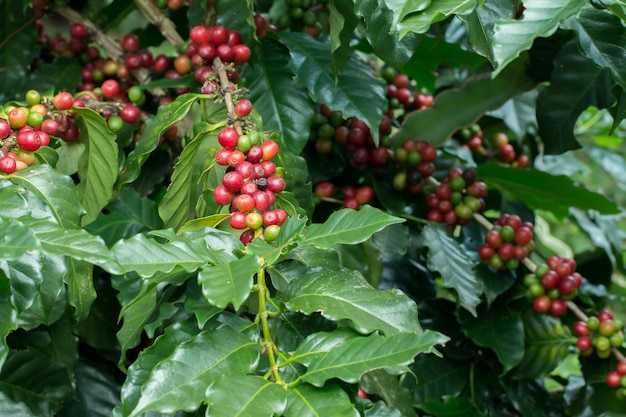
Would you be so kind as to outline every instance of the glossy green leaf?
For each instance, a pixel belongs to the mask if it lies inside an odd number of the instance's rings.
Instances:
[[[256,256],[249,255],[234,260],[230,263],[204,267],[198,274],[198,281],[201,286],[203,294],[210,303],[221,308],[225,308],[231,303],[236,310],[243,304],[248,297],[252,288],[254,274],[259,271],[261,266],[260,259]]]
[[[158,216],[156,203],[147,197],[143,197],[132,188],[127,187],[117,194],[117,198],[107,206],[108,214],[101,213],[96,220],[87,226],[86,230],[101,237],[108,246],[112,246],[117,240],[128,238],[138,233],[162,228],[162,222]]]
[[[242,34],[242,43],[247,45],[252,46],[256,28],[253,17],[254,7],[254,2],[251,0],[223,0],[215,2],[215,7],[217,18],[217,23],[225,26],[229,28],[236,28]]]
[[[511,372],[512,376],[516,379],[532,379],[537,378],[550,372],[560,363],[569,352],[569,348],[576,343],[576,337],[572,336],[569,330],[558,318],[545,314],[536,313],[530,309],[521,316],[523,321],[525,333],[525,344],[524,357],[520,364]]]
[[[519,381],[504,379],[500,382],[512,404],[522,415],[530,417],[547,417],[551,414],[550,409],[552,405],[550,393],[546,389],[543,383],[537,380],[523,380]]]
[[[32,414],[38,416],[53,416],[73,394],[73,387],[65,367],[56,362],[44,357],[33,351],[13,351],[9,356],[0,373],[0,390],[12,401],[16,403],[20,402],[26,405]]]
[[[83,261],[70,258],[66,258],[66,261],[68,273],[62,277],[67,287],[67,298],[69,303],[74,309],[74,318],[76,322],[80,322],[87,318],[90,312],[91,307],[97,296],[93,283],[93,264]]]
[[[365,37],[372,47],[375,54],[387,64],[397,68],[402,68],[409,61],[418,42],[419,38],[413,34],[408,34],[401,39],[395,27],[392,27],[392,11],[386,6],[385,2],[373,2],[365,0],[356,0],[354,6],[356,13],[363,18],[365,24],[364,33]],[[388,48],[392,43],[395,48]]]
[[[154,315],[158,308],[157,299],[157,288],[151,287],[145,290],[126,305],[124,305],[123,310],[120,314],[120,318],[122,322],[121,327],[117,333],[117,338],[120,345],[122,358],[124,358],[126,351],[138,345],[145,326]]]
[[[0,391],[0,414],[3,415],[15,417],[39,417],[38,415],[33,413],[24,402],[14,401],[4,393],[5,392]]]
[[[453,15],[464,15],[470,13],[477,7],[477,0],[452,0],[422,1],[417,0],[422,6],[428,3],[427,7],[420,10],[421,7],[416,10],[409,9],[402,19],[398,23],[398,27],[401,38],[410,33],[426,33],[430,28],[432,24],[442,21]],[[388,6],[390,2],[387,0]]]
[[[0,227],[2,230],[4,235],[0,242],[0,248],[1,258],[5,260],[17,259],[23,255],[26,251],[38,248],[38,242],[34,235],[32,230],[15,220],[0,217]]]
[[[563,24],[563,28],[576,31],[578,35],[578,41],[583,53],[597,65],[610,71],[614,79],[622,88],[626,88],[626,33],[623,28],[623,22],[608,10],[600,10],[590,5],[583,7],[579,15],[574,19],[570,19]]]
[[[168,357],[183,343],[189,340],[198,333],[198,330],[191,320],[176,323],[166,328],[164,334],[158,337],[153,344],[142,351],[137,358],[131,365],[128,370],[128,375],[121,389],[121,395],[122,403],[120,407],[117,407],[112,415],[117,417],[122,416],[126,416],[136,407],[141,395],[141,391],[143,386],[150,376],[153,369],[161,360]]]
[[[494,59],[497,65],[493,75],[497,75],[523,51],[531,48],[534,38],[541,37],[547,37],[553,34],[564,20],[577,15],[581,9],[587,2],[583,0],[525,0],[523,19],[502,19],[495,25],[492,45]]]
[[[337,321],[345,319],[350,320],[354,329],[364,334],[379,330],[386,335],[392,335],[400,332],[419,333],[421,328],[417,319],[417,308],[414,302],[398,289],[392,289],[381,291],[374,288],[367,282],[359,272],[344,269],[338,270],[317,269],[309,271],[299,278],[290,282],[285,293],[285,304],[288,310],[311,314],[318,311],[326,318]]]
[[[48,253],[67,256],[77,260],[86,261],[92,264],[100,266],[108,271],[112,273],[120,273],[120,270],[103,240],[98,236],[94,236],[82,229],[72,230],[60,230],[57,228],[51,228],[48,230],[36,233],[36,237],[40,242],[41,248]]]
[[[401,417],[405,415],[410,416],[414,414],[402,414],[402,412],[396,408],[388,407],[384,401],[377,401],[374,406],[365,410],[364,417]]]
[[[598,108],[607,108],[612,104],[613,98],[610,93],[612,82],[608,70],[599,69],[595,63],[579,54],[575,39],[564,46],[555,59],[555,68],[550,85],[540,91],[537,101],[537,118],[540,135],[545,146],[544,150],[546,154],[556,154],[581,147],[574,135],[574,127],[581,113],[590,106],[594,106]],[[569,71],[561,68],[577,68]]]
[[[335,244],[355,244],[360,243],[368,239],[375,233],[390,225],[403,222],[406,220],[392,216],[372,206],[366,205],[359,210],[345,209],[334,212],[324,223],[312,224],[305,233],[302,244],[311,244],[322,249],[332,248]]]
[[[83,226],[92,222],[111,198],[114,185],[118,175],[118,146],[115,140],[116,136],[108,127],[104,118],[91,109],[77,108],[75,120],[80,133],[80,140],[85,146],[85,153],[81,159],[79,165],[78,174],[80,181],[76,188],[79,201],[86,211],[85,216],[80,220]]]
[[[428,224],[423,230],[424,245],[429,248],[428,255],[428,268],[433,271],[437,271],[441,276],[443,286],[454,289],[456,292],[461,306],[476,316],[476,307],[481,301],[480,297],[483,292],[483,288],[481,283],[476,276],[473,263],[460,246],[450,235],[448,229],[441,225],[437,224]]]
[[[433,355],[421,355],[416,358],[414,363],[410,365],[410,369],[414,376],[408,376],[402,380],[402,386],[409,390],[412,396],[413,403],[418,405],[423,404],[430,398],[440,398],[445,395],[460,395],[463,390],[467,386],[470,373],[470,364],[447,357],[443,358]]]
[[[433,398],[426,400],[426,402],[419,406],[422,410],[435,417],[448,417],[452,416],[457,417],[485,417],[485,415],[480,411],[465,398],[447,396],[441,401]]]
[[[400,416],[411,417],[416,417],[418,416],[413,407],[410,392],[407,388],[400,385],[399,377],[391,375],[383,369],[378,369],[367,373],[362,376],[360,380],[360,385],[364,391],[370,394],[374,394],[380,396],[389,407],[394,407]],[[435,355],[421,355],[418,357],[427,357]]]
[[[511,198],[522,202],[532,209],[540,209],[548,211],[560,218],[568,216],[570,207],[575,207],[582,210],[595,210],[603,214],[614,214],[618,212],[617,205],[602,195],[590,191],[582,187],[575,185],[571,178],[563,175],[553,175],[533,169],[523,170],[502,166],[494,163],[489,163],[478,166],[478,176],[489,185],[496,188]]]
[[[524,326],[518,312],[499,303],[494,305],[487,311],[481,313],[478,317],[463,319],[463,329],[465,334],[475,343],[479,346],[485,347],[494,350],[503,367],[502,374],[505,374],[521,362],[525,352],[520,348],[524,343]]]
[[[46,62],[34,69],[29,75],[28,87],[36,86],[36,89],[41,92],[50,91],[78,91],[81,81],[80,72],[82,67],[78,60],[69,58],[57,57],[51,62]]]
[[[260,54],[254,56],[254,65],[242,69],[241,76],[250,90],[249,98],[263,119],[264,129],[282,132],[281,139],[288,150],[296,154],[300,153],[307,141],[314,111],[314,104],[309,98],[305,88],[295,83],[293,79],[293,74],[288,66],[289,57],[288,50],[277,41],[267,38],[263,38],[261,43],[262,47]]]
[[[357,117],[365,122],[369,127],[375,143],[378,143],[378,127],[384,111],[387,105],[386,88],[383,81],[373,76],[371,67],[361,62],[353,55],[346,65],[345,69],[337,79],[331,69],[331,62],[330,47],[328,43],[317,40],[305,33],[287,32],[281,34],[280,40],[288,46],[291,56],[291,65],[294,71],[297,83],[305,85],[313,101],[317,103],[325,103],[331,110],[342,110],[344,118]],[[363,83],[367,83],[368,89],[362,88]]]
[[[356,417],[360,416],[359,412],[353,406],[346,392],[340,386],[333,384],[326,384],[321,389],[308,384],[300,384],[289,390],[287,406],[283,414],[286,417],[316,417],[320,416],[329,417]]]
[[[427,8],[431,4],[432,0],[412,0],[408,1],[402,0],[384,0],[384,2],[387,6],[393,13],[392,25],[397,26],[399,22],[403,20],[405,17],[411,13],[420,12]]]
[[[288,392],[281,386],[262,377],[250,375],[242,376],[233,376],[227,375],[220,378],[206,389],[206,401],[208,405],[206,415],[208,417],[271,417],[275,415],[281,415],[285,409]]]
[[[396,224],[389,226],[378,232],[373,235],[371,241],[373,247],[380,251],[381,255],[385,256],[404,255],[409,248],[410,242],[409,228],[404,224]]]
[[[175,100],[170,103],[160,106],[156,115],[146,121],[140,138],[137,142],[134,149],[128,156],[117,184],[118,188],[125,184],[131,183],[138,178],[142,166],[149,156],[157,147],[160,136],[173,124],[184,118],[190,110],[192,105],[197,101],[200,95],[188,93],[178,96]]]
[[[401,128],[393,137],[393,142],[400,145],[405,139],[414,138],[425,140],[435,145],[440,145],[451,137],[454,132],[460,128],[470,126],[487,112],[499,108],[510,99],[532,88],[535,83],[526,75],[523,63],[519,62],[510,66],[495,78],[490,78],[489,74],[483,74],[470,78],[462,87],[448,89],[437,95],[431,108],[420,111],[411,112],[407,115]]]
[[[517,5],[516,0],[502,0],[495,2],[486,2],[470,13],[459,17],[467,26],[468,33],[467,34],[468,40],[474,51],[487,59],[495,65],[492,48],[493,30],[496,23],[501,19],[514,19]]]
[[[435,345],[446,343],[450,338],[439,333],[428,330],[421,334],[403,333],[398,333],[388,337],[384,337],[374,333],[368,336],[363,336],[353,332],[348,337],[340,336],[341,342],[336,344],[331,341],[336,337],[334,333],[319,332],[308,337],[298,348],[294,354],[294,360],[300,362],[300,355],[304,355],[307,368],[306,372],[300,379],[320,388],[329,379],[337,378],[349,383],[357,383],[362,375],[366,372],[375,369],[386,368],[392,373],[397,374],[406,372],[405,366],[413,362],[413,358],[420,353],[433,353]],[[307,356],[307,352],[315,352],[312,358]],[[337,330],[341,334],[349,330]],[[331,348],[326,344],[329,339]]]
[[[77,197],[74,183],[71,178],[58,173],[56,170],[45,164],[41,164],[27,169],[16,172],[7,178],[8,180],[34,194],[50,208],[55,220],[64,228],[69,229],[78,227],[78,222],[80,217],[84,212]]]
[[[341,74],[352,54],[352,49],[350,43],[352,39],[354,31],[360,21],[354,13],[354,5],[353,0],[331,0],[329,4],[329,25],[332,61],[331,62],[331,69],[336,73]]]
[[[6,339],[10,332],[18,328],[17,315],[17,310],[12,301],[12,294],[9,280],[2,270],[0,268],[0,349],[0,369],[1,369],[7,357],[9,350]]]
[[[148,411],[158,411],[164,413],[172,413],[177,410],[193,411],[205,400],[205,388],[218,377],[224,375],[243,375],[253,370],[258,360],[259,352],[259,343],[249,339],[229,326],[225,326],[209,331],[204,331],[175,347],[169,356],[161,358],[144,382],[137,403],[127,417],[134,417]]]

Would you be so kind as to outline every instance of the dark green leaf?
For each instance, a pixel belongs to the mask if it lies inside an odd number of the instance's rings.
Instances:
[[[464,21],[468,29],[468,38],[473,50],[482,56],[486,57],[493,64],[495,64],[492,48],[493,30],[496,23],[501,19],[514,19],[517,5],[516,0],[503,0],[495,2],[488,1],[476,8],[472,13],[458,17]]]
[[[403,5],[403,15],[401,15],[398,23],[398,27],[401,38],[412,32],[419,33],[424,33],[428,31],[432,24],[442,21],[453,15],[464,15],[470,13],[477,7],[477,0],[454,0],[420,1],[416,1],[421,7],[417,9],[408,9]],[[390,1],[386,0],[388,6]],[[401,4],[406,2],[397,2]],[[428,6],[423,8],[426,4]]]
[[[355,0],[355,12],[364,19],[365,26],[364,33],[365,37],[373,48],[375,54],[387,64],[397,68],[403,68],[412,56],[419,39],[415,34],[408,34],[401,39],[397,31],[391,25],[392,17],[392,13],[384,2],[373,2],[365,0]],[[389,49],[389,45],[395,46]]]
[[[72,384],[64,366],[47,358],[41,357],[35,351],[15,351],[10,354],[5,363],[0,374],[0,389],[11,401],[24,403],[33,415],[40,416],[53,416],[62,407],[63,403],[69,400],[73,394]]]
[[[433,355],[419,355],[410,367],[410,369],[417,379],[408,376],[402,380],[403,387],[407,388],[412,394],[413,403],[418,405],[423,404],[430,398],[434,398],[438,399],[445,395],[459,395],[467,385],[470,372],[470,365],[464,362],[456,361],[451,358],[443,358]]]
[[[86,211],[85,216],[80,220],[83,226],[92,222],[111,198],[114,185],[118,175],[118,147],[115,141],[116,136],[108,127],[104,118],[91,109],[75,108],[77,116],[75,120],[80,133],[80,140],[86,147],[86,152],[80,160],[78,172],[80,181],[76,188],[79,201]]]
[[[391,375],[383,369],[379,369],[367,373],[362,376],[360,380],[360,385],[364,391],[370,394],[375,394],[381,397],[389,407],[394,407],[401,412],[398,414],[405,417],[417,417],[417,414],[413,408],[412,401],[409,391],[406,387],[401,386],[398,377]],[[427,357],[435,355],[421,355],[419,357]]]
[[[574,184],[571,178],[561,175],[553,175],[533,169],[525,170],[510,168],[493,163],[489,163],[478,166],[478,176],[489,185],[496,188],[511,198],[522,202],[532,209],[540,209],[548,211],[560,218],[568,216],[570,206],[583,210],[595,210],[603,214],[614,214],[618,212],[617,205],[605,197]]]
[[[120,270],[104,242],[100,237],[91,235],[83,229],[73,230],[63,230],[55,227],[35,234],[40,243],[41,248],[48,253],[52,254],[65,255],[74,259],[88,262],[101,267],[113,273],[120,273]]]
[[[5,392],[0,391],[0,414],[3,415],[15,417],[39,417],[38,415],[33,413],[24,402],[14,401],[4,393]]]
[[[346,329],[340,329],[334,332],[319,332],[308,337],[298,348],[294,354],[294,360],[307,366],[307,371],[300,379],[313,385],[320,387],[329,379],[337,378],[349,383],[357,383],[362,375],[366,372],[375,369],[386,368],[392,373],[397,374],[406,372],[405,366],[413,362],[413,358],[418,354],[434,352],[434,345],[445,343],[449,338],[439,333],[428,330],[421,334],[403,333],[398,333],[388,337],[384,337],[374,333],[368,336],[363,336]]]
[[[126,351],[138,345],[140,338],[145,326],[153,316],[158,307],[157,300],[157,291],[155,287],[150,287],[144,291],[124,307],[120,315],[122,322],[121,327],[117,333],[117,338],[120,345],[122,358],[124,358]]]
[[[243,304],[248,297],[252,288],[254,274],[260,270],[261,263],[259,257],[252,255],[248,255],[239,259],[235,259],[230,263],[204,267],[198,274],[198,281],[202,288],[203,295],[211,304],[221,308],[226,308],[231,302],[236,311]]]
[[[319,248],[324,249],[330,248],[337,244],[355,244],[360,243],[368,239],[375,233],[390,225],[403,222],[406,220],[392,216],[372,206],[366,205],[359,210],[345,209],[334,212],[324,223],[318,224],[312,224],[305,233],[302,244],[311,244]]]
[[[316,417],[320,416],[329,417],[356,417],[360,416],[359,412],[354,408],[346,392],[338,386],[334,384],[327,384],[321,388],[317,388],[307,384],[301,384],[289,390],[287,406],[284,412],[284,417]]]
[[[450,235],[448,231],[444,226],[436,224],[429,224],[423,228],[424,244],[429,248],[428,257],[428,268],[441,274],[444,287],[455,289],[458,296],[461,306],[476,316],[476,307],[481,301],[480,297],[483,292],[483,288],[474,271],[474,265],[458,244]]]
[[[524,357],[520,364],[511,372],[512,376],[516,379],[532,379],[537,378],[550,372],[561,362],[568,353],[569,347],[576,343],[576,337],[572,337],[568,328],[556,317],[545,314],[537,313],[530,309],[526,313],[522,315],[525,333],[525,346]]]
[[[224,375],[243,375],[252,371],[257,364],[259,353],[259,343],[249,339],[229,326],[224,326],[214,330],[204,331],[175,347],[169,356],[161,358],[142,384],[141,393],[136,404],[127,417],[136,417],[147,411],[158,411],[164,413],[172,413],[177,410],[192,411],[199,407],[205,398],[205,388],[218,377]]]
[[[206,400],[208,404],[207,415],[213,417],[269,417],[282,414],[286,406],[287,391],[279,385],[261,377],[249,375],[243,376],[232,376],[228,375],[220,378],[206,389]]]
[[[185,117],[193,104],[197,101],[200,96],[196,94],[189,93],[178,96],[175,100],[168,104],[160,106],[157,113],[154,117],[147,120],[140,138],[137,142],[134,149],[127,157],[124,168],[118,182],[118,187],[132,182],[138,178],[142,166],[152,151],[156,149],[159,141],[159,137],[173,124]]]
[[[409,228],[403,224],[394,224],[374,234],[371,240],[372,246],[379,250],[382,256],[404,255],[408,250],[410,243]]]
[[[85,261],[76,260],[72,258],[66,258],[67,269],[67,273],[63,278],[67,288],[67,298],[69,303],[74,309],[74,318],[76,322],[82,321],[89,315],[91,307],[96,297],[96,293],[93,284],[93,265]]]
[[[543,384],[536,380],[510,381],[512,380],[504,379],[500,381],[505,390],[507,396],[515,408],[525,417],[548,417],[553,414],[550,411],[552,403],[550,395],[545,388]]]
[[[395,417],[410,416],[414,414],[404,414],[398,409],[394,407],[393,408],[386,405],[385,401],[377,401],[374,406],[365,410],[364,417]]]
[[[449,139],[457,129],[471,125],[487,112],[499,108],[511,98],[532,88],[535,84],[526,74],[522,61],[510,66],[495,78],[491,78],[489,74],[482,74],[469,79],[463,87],[446,90],[436,96],[434,103],[430,108],[408,114],[401,128],[393,137],[394,143],[399,144],[410,138],[420,138],[438,146]]]
[[[312,99],[317,103],[325,103],[330,109],[342,111],[344,118],[357,117],[365,122],[369,127],[375,143],[378,143],[378,127],[384,111],[387,105],[386,90],[383,80],[373,77],[371,67],[361,62],[353,55],[347,64],[341,76],[336,79],[334,73],[330,70],[331,66],[330,46],[325,42],[319,41],[304,33],[281,33],[280,39],[289,47],[291,56],[291,65],[294,70],[297,82],[306,86]],[[368,88],[363,88],[364,83]]]
[[[360,273],[344,269],[336,270],[317,269],[309,271],[299,278],[290,282],[285,294],[285,305],[291,311],[297,311],[309,314],[319,311],[326,318],[338,321],[344,319],[350,320],[354,329],[364,334],[379,330],[386,335],[392,335],[400,332],[419,333],[421,328],[417,319],[417,308],[414,302],[398,289],[391,289],[383,291],[377,290],[367,283]]]
[[[478,317],[463,319],[463,329],[466,335],[470,338],[479,346],[493,349],[498,357],[503,367],[503,375],[519,364],[522,360],[525,352],[520,348],[524,343],[524,326],[518,312],[500,304],[492,305],[487,312],[481,313]]]
[[[330,37],[332,59],[331,64],[331,68],[334,73],[341,73],[350,59],[352,53],[352,49],[350,45],[354,31],[359,21],[354,12],[354,5],[353,0],[330,0],[329,15]]]
[[[37,249],[39,245],[37,240],[33,234],[33,231],[24,225],[12,219],[5,219],[4,217],[0,217],[0,227],[2,230],[4,235],[0,241],[0,255],[3,260],[10,260],[20,258],[26,251]]]
[[[598,66],[609,69],[614,79],[622,88],[626,88],[626,33],[623,28],[623,22],[613,14],[606,10],[600,10],[590,5],[583,7],[578,17],[565,21],[562,28],[574,30],[578,33],[578,40],[584,54]]]
[[[576,122],[583,111],[590,106],[601,108],[607,108],[612,104],[613,98],[610,93],[612,81],[608,71],[600,69],[590,60],[579,54],[575,39],[564,46],[555,59],[555,67],[550,85],[540,91],[537,101],[537,119],[542,140],[545,145],[545,154],[556,154],[581,147],[574,136],[573,130]],[[577,70],[567,70],[573,68]]]
[[[442,402],[435,399],[428,399],[424,404],[420,405],[421,409],[435,417],[484,417],[485,415],[481,412],[465,398],[446,396]]]
[[[11,299],[12,295],[9,279],[0,268],[0,336],[1,340],[0,347],[0,369],[1,369],[7,357],[9,350],[6,342],[6,338],[10,332],[14,330],[18,327],[17,316],[17,310]]]
[[[262,117],[264,129],[282,132],[281,139],[286,148],[296,154],[300,153],[307,141],[314,111],[314,106],[307,94],[306,89],[294,82],[292,73],[288,66],[289,58],[288,50],[277,41],[263,37],[261,53],[254,57],[254,65],[248,66],[242,69],[241,76],[245,83],[250,89],[249,97]]]
[[[524,50],[530,49],[534,39],[538,37],[548,37],[556,31],[562,21],[576,15],[587,2],[583,0],[525,0],[523,19],[502,19],[495,25],[492,45],[494,59],[497,65],[494,76],[498,74]]]
[[[256,27],[253,20],[254,4],[252,0],[222,0],[215,2],[215,9],[217,17],[217,23],[225,26],[229,28],[236,28],[242,34],[242,43],[248,45],[252,45],[255,34]]]

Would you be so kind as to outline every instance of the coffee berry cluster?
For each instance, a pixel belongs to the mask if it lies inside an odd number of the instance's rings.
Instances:
[[[462,169],[454,167],[449,169],[447,177],[435,187],[434,191],[426,196],[426,204],[430,209],[426,215],[426,219],[431,222],[442,223],[454,228],[458,225],[464,226],[472,220],[474,214],[483,210],[484,206],[484,199],[487,195],[487,187],[485,183],[477,180],[476,169],[470,168]]]
[[[253,130],[244,134],[229,125],[218,132],[218,141],[222,147],[217,152],[215,158],[216,164],[228,167],[220,183],[213,192],[217,204],[223,206],[229,205],[231,214],[230,227],[243,231],[239,238],[245,245],[261,234],[267,242],[273,242],[278,235],[281,226],[287,218],[287,213],[279,208],[272,208],[276,200],[275,194],[285,190],[285,180],[276,174],[277,168],[272,159],[278,154],[279,146],[275,141],[263,137],[263,133]],[[236,103],[234,111],[239,118],[245,118],[250,113],[252,106],[249,100],[243,99]]]
[[[494,223],[494,227],[488,231],[485,237],[484,243],[479,246],[478,251],[479,256],[482,263],[488,265],[497,270],[514,270],[518,268],[520,262],[530,254],[535,248],[534,239],[534,227],[532,223],[527,222],[523,222],[519,216],[504,213]]]
[[[408,139],[403,142],[401,147],[396,148],[393,153],[395,161],[405,168],[401,172],[396,173],[392,181],[393,188],[399,191],[405,190],[411,193],[420,193],[423,189],[427,178],[433,175],[435,171],[435,167],[434,162],[438,156],[437,149],[432,145],[422,140]]]
[[[533,300],[533,307],[538,312],[544,313],[548,312],[555,316],[563,316],[567,311],[567,306],[566,301],[570,300],[576,297],[579,288],[582,284],[583,280],[581,275],[576,270],[576,262],[571,259],[559,256],[552,256],[546,260],[545,264],[538,265],[534,273],[527,274],[524,279],[524,284],[527,288],[529,298]]]
[[[616,348],[621,347],[624,342],[624,335],[623,331],[624,325],[622,321],[615,319],[612,313],[608,310],[601,310],[597,316],[589,316],[586,321],[578,321],[573,326],[573,331],[578,337],[576,345],[579,350],[581,355],[588,356],[595,352],[599,358],[608,358],[611,354],[611,348]]]
[[[372,187],[368,185],[363,185],[356,188],[351,186],[345,186],[341,188],[341,199],[337,198],[337,191],[335,185],[329,181],[325,181],[316,185],[315,190],[315,194],[321,199],[325,201],[339,203],[345,208],[350,208],[355,210],[359,210],[362,205],[370,203],[374,197],[374,191]]]
[[[426,90],[417,88],[417,83],[405,74],[399,72],[390,66],[386,66],[380,71],[380,75],[387,83],[387,97],[391,111],[394,109],[402,109],[406,111],[421,110],[431,107],[434,101],[434,97]]]
[[[606,377],[606,383],[609,387],[617,390],[617,396],[621,399],[626,398],[626,362],[619,362],[616,366],[615,370],[608,373]]]

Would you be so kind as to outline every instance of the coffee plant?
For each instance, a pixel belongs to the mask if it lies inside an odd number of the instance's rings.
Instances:
[[[50,0],[0,1],[0,391],[0,415],[32,417],[282,416],[286,417],[515,416],[626,416],[625,273],[624,259],[626,147],[626,4],[623,0],[379,1],[351,0]]]

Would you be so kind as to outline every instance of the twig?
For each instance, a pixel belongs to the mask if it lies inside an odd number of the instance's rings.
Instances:
[[[182,45],[184,41],[177,31],[174,23],[162,13],[160,9],[150,0],[134,0],[137,7],[144,16],[152,25],[156,26],[168,41],[175,46]]]

